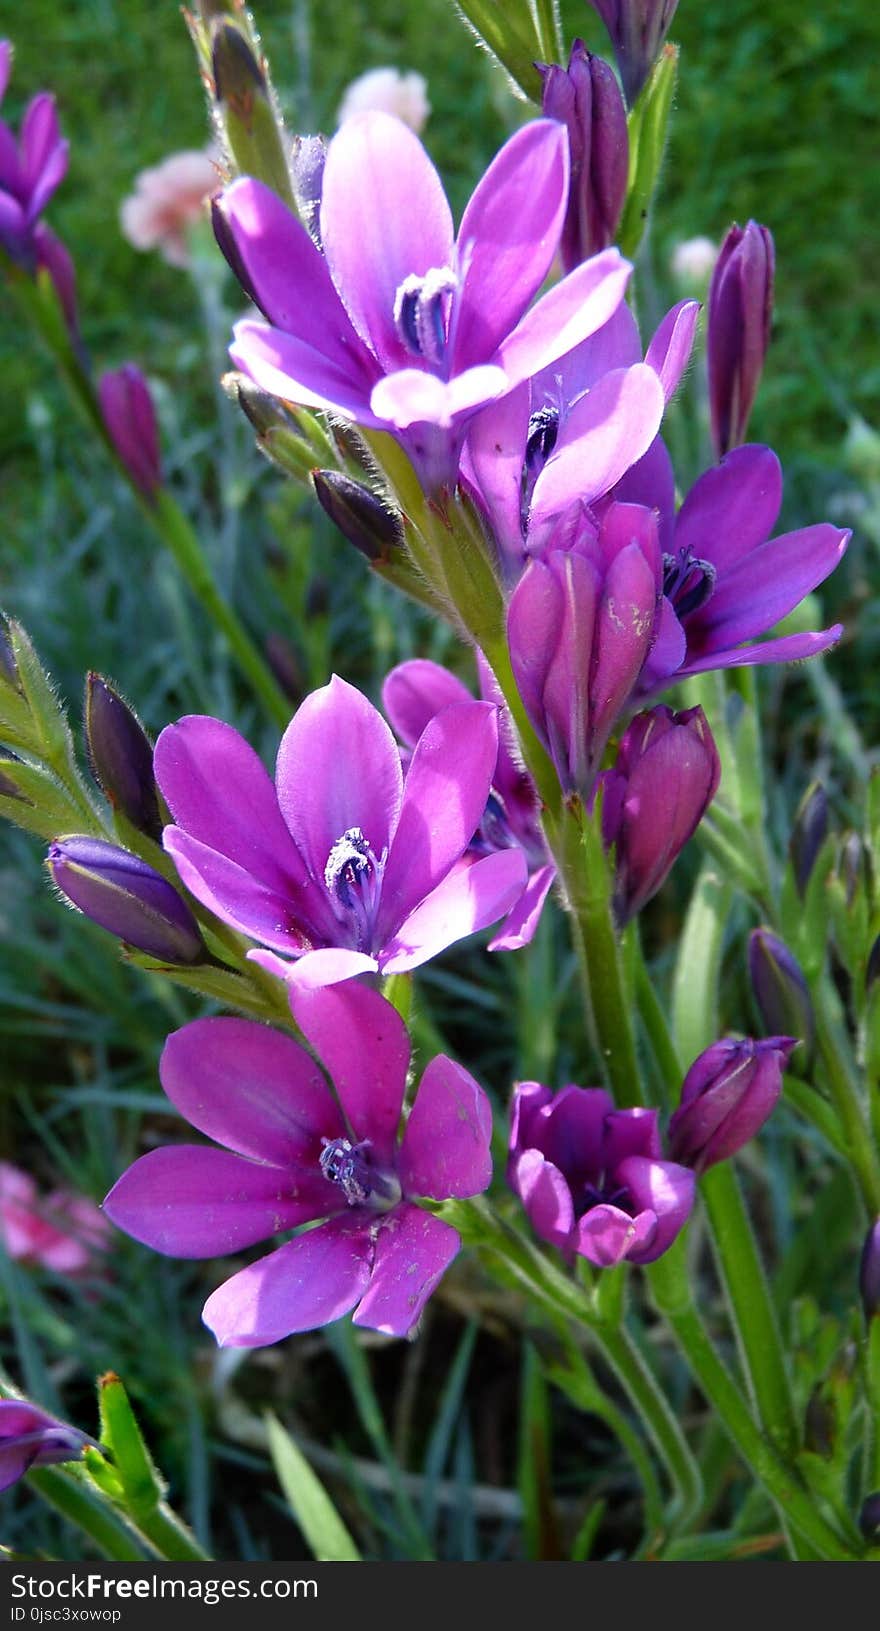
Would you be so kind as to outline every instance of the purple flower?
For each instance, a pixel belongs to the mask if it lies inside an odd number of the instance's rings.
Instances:
[[[800,964],[782,940],[768,929],[763,927],[751,931],[748,946],[748,965],[751,985],[764,1026],[772,1033],[785,1032],[797,1037],[804,1044],[808,1053],[812,1051],[815,1035],[815,1020],[809,988]]]
[[[688,1220],[694,1201],[695,1177],[688,1169],[663,1159],[655,1110],[643,1109],[616,1110],[608,1092],[569,1085],[554,1094],[547,1086],[527,1081],[514,1090],[507,1180],[522,1201],[536,1234],[569,1255],[579,1254],[600,1267],[613,1266],[625,1259],[641,1264],[653,1261],[667,1249]]]
[[[607,321],[621,300],[630,267],[614,249],[585,262],[527,311],[551,267],[566,213],[569,176],[567,135],[556,122],[537,120],[517,132],[498,154],[466,207],[457,238],[441,181],[414,132],[386,113],[366,113],[347,121],[329,144],[323,174],[319,224],[323,255],[299,221],[267,187],[251,178],[238,180],[215,206],[215,226],[221,249],[269,324],[245,321],[237,326],[231,354],[236,366],[270,394],[396,434],[430,490],[455,483],[465,426],[477,409],[553,363]]]
[[[709,1047],[694,1061],[683,1082],[680,1105],[669,1121],[670,1149],[675,1158],[700,1172],[733,1155],[758,1132],[768,1118],[781,1094],[782,1074],[797,1040],[791,1037],[777,1036],[761,1040],[725,1038]]]
[[[656,515],[641,506],[614,503],[606,512],[597,534],[588,526],[567,550],[554,550],[529,563],[509,602],[507,633],[514,677],[529,718],[553,760],[563,791],[589,796],[610,735],[632,693],[651,648],[662,577]]]
[[[497,712],[491,705],[471,701],[445,709],[422,732],[404,782],[399,752],[386,722],[360,692],[336,677],[304,700],[280,742],[274,786],[256,754],[231,726],[204,716],[188,716],[162,732],[155,749],[156,780],[177,824],[165,830],[164,843],[188,889],[221,919],[271,949],[249,954],[297,988],[319,987],[375,970],[390,974],[415,968],[455,941],[499,919],[521,895],[526,877],[525,857],[515,849],[487,856],[469,869],[456,867],[484,813],[497,757]]]
[[[768,229],[750,220],[745,227],[732,226],[722,245],[712,277],[708,300],[707,355],[711,428],[716,452],[719,458],[745,441],[748,422],[758,387],[769,342],[772,315],[775,256],[773,237]]]
[[[14,259],[32,265],[34,258],[34,233],[39,217],[66,174],[68,163],[68,143],[61,138],[54,97],[42,91],[31,100],[25,112],[18,142],[6,123],[0,120],[0,246]],[[0,102],[6,89],[11,65],[11,46],[3,40],[0,67]]]
[[[622,737],[613,767],[602,775],[602,829],[605,846],[615,852],[614,910],[620,926],[629,921],[659,889],[684,845],[689,841],[716,792],[720,778],[720,759],[702,708],[696,707],[677,714],[663,705],[636,717]]]
[[[859,1285],[865,1319],[869,1322],[880,1314],[880,1216],[871,1225],[865,1240],[860,1261]]]
[[[0,1491],[7,1489],[25,1475],[32,1466],[52,1465],[79,1459],[85,1445],[92,1442],[87,1435],[59,1421],[25,1400],[1,1399],[0,1404]]]
[[[147,499],[152,499],[161,485],[162,479],[158,430],[154,406],[148,386],[140,370],[133,363],[126,363],[117,369],[105,372],[99,380],[98,395],[106,429],[119,459],[134,484]]]
[[[174,886],[138,856],[114,844],[89,836],[68,836],[51,843],[46,862],[54,883],[68,901],[101,927],[150,956],[173,965],[204,961],[207,954],[194,917]]]
[[[769,538],[782,502],[782,472],[776,455],[767,447],[751,444],[734,450],[695,482],[674,520],[663,482],[654,479],[663,551],[663,599],[654,646],[638,689],[642,696],[654,694],[665,685],[702,671],[800,659],[826,651],[840,638],[841,624],[823,631],[760,640],[835,569],[845,550],[851,533],[825,523]],[[640,501],[650,503],[650,482]]]
[[[177,1257],[215,1257],[324,1219],[236,1274],[209,1297],[202,1317],[223,1346],[260,1346],[338,1319],[357,1305],[354,1323],[394,1335],[407,1336],[461,1243],[456,1230],[413,1203],[414,1196],[438,1200],[479,1194],[491,1180],[491,1113],[486,1096],[467,1072],[444,1056],[434,1057],[425,1070],[399,1143],[398,1132],[410,1059],[409,1039],[399,1014],[377,993],[354,982],[330,989],[295,994],[295,1018],[337,1089],[335,1097],[311,1057],[292,1038],[248,1021],[224,1017],[198,1020],[169,1036],[159,1065],[163,1088],[175,1106],[192,1125],[222,1146],[177,1146],[156,1150],[141,1158],[120,1178],[104,1204],[113,1223],[156,1250]]]
[[[568,205],[560,245],[560,257],[566,273],[614,242],[627,191],[629,152],[626,113],[613,70],[586,49],[581,40],[574,40],[567,70],[555,65],[539,65],[543,86],[543,114],[564,124],[568,132],[571,162]]]
[[[670,460],[658,433],[665,405],[677,387],[690,355],[700,305],[684,300],[668,312],[650,343],[644,363],[636,321],[624,302],[602,328],[552,367],[544,370],[498,402],[482,410],[470,426],[462,467],[469,489],[489,522],[503,574],[515,582],[527,557],[557,546],[561,536],[589,522],[595,527],[610,496],[659,509],[664,516],[673,514],[675,485]]]
[[[513,723],[493,676],[480,653],[477,660],[481,697],[498,708],[498,755],[484,814],[462,858],[469,865],[490,854],[521,848],[529,874],[522,893],[488,947],[491,951],[516,949],[531,942],[557,869],[546,849],[540,826],[538,797],[531,779],[517,758]],[[472,700],[463,683],[439,665],[423,658],[403,662],[390,672],[383,685],[383,707],[405,747],[412,749],[431,720],[446,707]]]
[[[679,0],[589,0],[604,22],[612,44],[628,104],[634,104],[660,52]]]

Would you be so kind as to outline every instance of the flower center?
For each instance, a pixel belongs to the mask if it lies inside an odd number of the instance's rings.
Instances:
[[[632,1215],[634,1206],[626,1186],[613,1184],[607,1174],[601,1174],[595,1183],[588,1182],[584,1184],[581,1194],[581,1205],[578,1209],[580,1215],[598,1205],[612,1205]]]
[[[695,557],[690,548],[682,548],[675,554],[664,554],[662,559],[663,573],[663,593],[670,601],[679,618],[686,616],[700,608],[710,597],[714,589],[717,573],[716,567],[710,561]]]
[[[368,1140],[354,1146],[347,1138],[337,1138],[332,1140],[324,1139],[319,1163],[322,1174],[327,1180],[339,1186],[349,1206],[370,1205],[375,1211],[385,1211],[397,1204],[401,1197],[401,1187],[396,1177],[375,1167],[370,1160]]]
[[[552,404],[547,404],[530,415],[521,481],[520,512],[523,533],[527,531],[529,513],[535,484],[544,466],[554,449],[558,435],[561,415],[559,406]]]
[[[394,320],[399,338],[411,354],[436,368],[442,368],[446,361],[448,337],[448,321],[453,298],[458,286],[458,280],[451,268],[431,268],[424,276],[412,274],[397,288],[394,305]]]
[[[355,950],[367,951],[371,944],[381,890],[381,882],[387,855],[387,848],[378,859],[359,827],[346,830],[332,846],[324,869],[324,880],[337,914],[352,930]]]

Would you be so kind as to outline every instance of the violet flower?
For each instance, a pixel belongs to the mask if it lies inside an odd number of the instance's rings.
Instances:
[[[781,1093],[783,1073],[797,1039],[778,1035],[762,1040],[724,1038],[701,1053],[687,1073],[682,1088],[680,1105],[669,1122],[669,1142],[672,1155],[699,1173],[734,1154],[759,1131],[771,1113]]]
[[[150,956],[173,966],[206,960],[207,953],[196,922],[187,904],[171,883],[138,856],[117,845],[91,836],[72,835],[55,840],[50,846],[46,864],[55,885],[67,901],[108,932]]]
[[[373,112],[349,119],[329,144],[323,174],[319,229],[323,255],[299,221],[267,186],[247,177],[235,182],[215,205],[215,228],[222,251],[269,323],[239,322],[230,354],[236,366],[270,394],[397,435],[429,491],[454,484],[466,424],[479,408],[558,360],[607,321],[619,304],[631,267],[612,249],[583,264],[528,309],[551,267],[566,212],[569,179],[568,140],[558,123],[539,119],[515,133],[492,163],[469,202],[456,239],[441,181],[416,135],[388,114]]]
[[[568,205],[560,243],[560,258],[565,272],[614,243],[627,191],[629,152],[626,113],[613,69],[586,49],[581,40],[574,40],[567,70],[557,65],[538,65],[543,84],[542,105],[545,116],[559,120],[568,131],[571,165]]]
[[[149,388],[140,370],[133,363],[126,363],[117,369],[107,371],[101,376],[98,386],[98,395],[106,429],[117,455],[133,483],[148,500],[153,500],[162,482],[159,436],[155,410]]]
[[[275,786],[254,751],[232,727],[205,716],[189,716],[162,731],[155,750],[155,777],[177,824],[165,829],[164,843],[189,891],[225,922],[271,949],[248,954],[295,987],[320,987],[366,972],[396,973],[415,968],[457,940],[499,919],[522,893],[526,875],[525,857],[515,849],[488,856],[468,869],[456,867],[484,813],[497,757],[497,713],[493,706],[472,701],[442,710],[422,732],[404,782],[399,753],[388,725],[359,691],[336,677],[304,700],[285,733],[278,754]]]
[[[859,1286],[865,1320],[869,1322],[880,1315],[880,1216],[871,1225],[865,1238],[860,1261]]]
[[[316,1222],[218,1287],[206,1303],[202,1317],[223,1346],[261,1346],[338,1319],[357,1305],[354,1323],[401,1337],[412,1332],[431,1293],[461,1246],[455,1229],[414,1204],[414,1197],[460,1198],[481,1193],[491,1180],[491,1113],[486,1096],[466,1071],[445,1056],[436,1056],[425,1069],[400,1141],[398,1132],[410,1059],[408,1032],[398,1014],[378,993],[351,981],[335,988],[294,995],[294,1017],[336,1086],[335,1097],[313,1060],[291,1037],[246,1020],[222,1017],[196,1020],[168,1038],[159,1068],[165,1092],[187,1121],[223,1147],[187,1145],[158,1149],[140,1158],[119,1180],[104,1204],[112,1222],[155,1250],[177,1257],[214,1257]]]
[[[529,563],[509,602],[507,632],[513,674],[528,716],[553,761],[564,792],[589,797],[610,736],[635,687],[652,645],[662,575],[656,515],[641,506],[613,503],[606,512],[597,534],[588,526],[567,550],[554,550]]]
[[[59,237],[39,218],[66,173],[68,165],[68,144],[60,135],[54,96],[41,91],[30,101],[24,115],[19,141],[6,123],[0,119],[0,249],[33,273],[42,268],[47,272],[55,288],[72,339],[78,340],[75,277],[72,259]],[[0,40],[0,103],[5,92],[11,68],[12,50],[9,41]]]
[[[507,1177],[523,1204],[536,1234],[571,1257],[576,1254],[603,1268],[627,1259],[638,1264],[653,1261],[666,1251],[688,1220],[694,1202],[695,1174],[663,1158],[655,1110],[642,1108],[617,1110],[608,1092],[568,1085],[556,1093],[536,1082],[519,1083],[514,1092]]]
[[[0,1491],[5,1490],[24,1476],[32,1466],[53,1465],[80,1459],[84,1446],[92,1442],[86,1434],[57,1420],[23,1399],[0,1399]]]
[[[745,228],[733,225],[722,244],[711,280],[708,301],[707,352],[711,430],[716,453],[720,457],[744,442],[770,339],[775,262],[774,240],[769,230],[750,219]]]
[[[622,737],[613,767],[602,775],[602,835],[607,848],[615,847],[614,908],[619,926],[626,924],[657,893],[682,849],[694,833],[720,784],[720,759],[703,710],[699,706],[676,714],[665,705],[636,716]]]
[[[529,871],[523,891],[488,946],[490,951],[517,949],[531,942],[557,869],[548,853],[540,827],[538,796],[531,779],[517,758],[513,723],[493,676],[480,653],[477,662],[481,697],[498,708],[498,754],[487,803],[481,820],[461,860],[469,865],[490,854],[520,848]],[[446,707],[472,700],[462,681],[438,664],[423,658],[403,662],[389,672],[383,686],[383,705],[390,722],[407,749],[412,749],[429,722]]]
[[[678,0],[589,0],[604,22],[614,50],[628,105],[632,107],[645,83],[660,52],[678,4]]]

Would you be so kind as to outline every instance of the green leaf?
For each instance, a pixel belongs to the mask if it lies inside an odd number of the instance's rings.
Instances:
[[[0,814],[13,823],[48,840],[73,832],[99,834],[103,831],[96,817],[87,822],[82,808],[52,772],[40,765],[7,756],[0,756]]]
[[[278,1478],[292,1514],[317,1561],[361,1561],[360,1553],[322,1484],[292,1438],[273,1414],[268,1413],[266,1418],[270,1451]]]
[[[531,10],[524,0],[471,0],[456,0],[456,9],[477,38],[506,71],[515,86],[526,98],[540,105],[542,94],[541,78],[533,64],[544,55]]]
[[[688,910],[680,942],[673,987],[673,1032],[679,1055],[687,1068],[717,1036],[718,985],[725,929],[731,902],[731,888],[714,870],[704,865],[697,882]]]
[[[539,1356],[531,1344],[524,1346],[521,1382],[517,1480],[524,1509],[524,1548],[526,1557],[533,1561],[559,1560],[563,1556],[553,1499],[551,1470],[552,1458],[552,1439],[548,1389]]]

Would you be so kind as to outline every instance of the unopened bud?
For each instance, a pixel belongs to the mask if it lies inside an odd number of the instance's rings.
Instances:
[[[877,1218],[869,1230],[862,1250],[859,1279],[860,1291],[866,1322],[880,1315],[880,1218]]]
[[[869,1544],[876,1545],[880,1544],[880,1490],[866,1497],[859,1512],[858,1523],[862,1535]]]
[[[86,685],[85,730],[89,760],[95,779],[113,808],[119,810],[138,830],[155,839],[160,839],[162,826],[153,771],[153,750],[137,717],[111,684],[99,674],[90,671]]]
[[[815,1030],[813,1008],[807,983],[800,965],[781,939],[765,927],[753,931],[749,938],[748,959],[750,978],[757,1005],[767,1031],[774,1035],[791,1035],[804,1043],[808,1051],[812,1052]]]
[[[204,960],[208,956],[192,913],[172,884],[136,855],[106,841],[84,836],[69,836],[51,843],[46,863],[57,888],[75,906],[99,926],[146,954],[168,964],[187,964]]]
[[[315,470],[312,475],[315,492],[322,507],[346,539],[371,562],[383,560],[403,544],[403,529],[399,517],[366,487],[341,473],[329,470]]]
[[[789,848],[796,884],[801,897],[805,895],[812,871],[821,849],[828,835],[829,826],[827,793],[821,783],[815,782],[807,790],[798,809],[790,840]]]
[[[743,228],[733,225],[724,240],[711,282],[707,312],[707,353],[711,426],[714,445],[719,458],[744,442],[769,343],[773,303],[775,252],[771,231],[752,220]]]
[[[760,1130],[774,1108],[781,1091],[783,1073],[797,1039],[777,1035],[761,1041],[727,1038],[715,1043],[698,1057],[685,1077],[679,1106],[669,1123],[669,1146],[672,1159],[701,1172],[734,1154]]]

